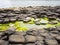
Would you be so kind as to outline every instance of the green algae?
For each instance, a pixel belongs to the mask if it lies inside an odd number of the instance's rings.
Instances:
[[[28,27],[31,26],[33,28],[33,26],[36,26],[40,28],[42,27],[44,28],[45,27],[45,28],[50,28],[50,27],[60,26],[60,22],[57,23],[57,24],[49,24],[49,23],[46,23],[45,25],[41,24],[40,25],[35,25],[35,23],[34,23],[34,18],[31,18],[31,21],[28,22],[26,23],[24,23],[23,21],[17,21],[12,23],[12,22],[6,24],[0,24],[0,31],[4,31],[7,30],[8,28],[10,28],[10,27],[15,27],[16,28],[16,31],[26,31],[30,29]],[[49,21],[49,19],[48,18],[40,18],[40,22],[41,20],[46,20]],[[32,25],[34,25],[32,26]]]
[[[23,31],[28,30],[28,28],[21,25],[25,24],[21,21],[16,21],[14,26],[16,27],[16,31]]]
[[[34,18],[31,18],[31,21],[28,22],[28,24],[34,24]]]
[[[48,24],[47,23],[46,28],[54,27],[56,26],[52,24]]]
[[[60,26],[60,22],[59,21],[56,25],[56,26]]]
[[[16,29],[16,31],[23,31],[28,30],[28,28],[20,25],[24,24],[23,23],[19,21],[17,21],[13,23],[4,24],[0,24],[0,31],[4,31],[11,27],[15,27]]]
[[[0,24],[0,31],[4,31],[8,29],[9,28],[9,24]]]

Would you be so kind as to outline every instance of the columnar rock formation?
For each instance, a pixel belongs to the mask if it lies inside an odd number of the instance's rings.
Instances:
[[[26,31],[20,32],[10,30],[9,29],[3,32],[0,32],[0,45],[60,45],[60,26],[59,28],[55,28],[43,29],[34,29],[36,28],[32,29],[31,29],[25,32]]]
[[[27,17],[39,18],[44,17],[48,17],[48,18],[53,20],[54,19],[58,19],[60,22],[60,6],[53,7],[47,6],[41,6],[33,7],[29,6],[31,7],[25,7],[21,8],[23,7],[17,8],[13,8],[3,9],[5,8],[1,9],[0,10],[0,23],[11,22],[13,22],[17,20],[22,20]]]
[[[60,45],[60,27],[50,27],[52,28],[49,28],[45,29],[47,28],[42,29],[38,29],[34,28],[27,31],[23,31],[21,32],[15,31],[14,27],[13,29],[7,29],[6,31],[0,32],[0,45]],[[23,20],[27,17],[32,17],[36,19],[37,18],[41,18],[46,17],[50,19],[51,20],[58,20],[60,23],[60,6],[53,7],[47,6],[41,6],[33,7],[29,6],[31,7],[27,7],[21,8],[22,7],[18,8],[14,8],[4,9],[0,9],[0,23],[6,23],[10,22],[21,21],[19,20],[25,21]]]

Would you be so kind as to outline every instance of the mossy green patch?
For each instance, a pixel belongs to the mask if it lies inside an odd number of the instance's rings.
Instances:
[[[29,30],[28,26],[29,28],[29,24],[30,26],[36,23],[34,23],[34,18],[31,18],[31,21],[30,21],[26,23],[25,23],[22,21],[11,22],[6,24],[0,24],[0,31],[4,31],[11,27],[15,27],[16,29],[16,31],[25,31]],[[44,27],[49,28],[51,27],[60,26],[60,22],[56,23],[58,24],[52,24],[46,23],[45,25],[41,24],[43,28]],[[40,18],[40,22],[41,20],[45,20],[49,21],[49,19],[47,18]],[[36,25],[39,26],[41,25]],[[36,26],[35,24],[34,26]],[[33,29],[33,26],[32,27]]]
[[[28,30],[28,28],[23,26],[20,26],[24,24],[21,20],[21,23],[20,21],[16,21],[14,26],[16,27],[16,31],[24,31]]]
[[[46,28],[54,27],[56,26],[52,24],[48,24],[47,23]]]
[[[41,18],[45,20],[50,20],[46,17],[45,18]]]
[[[4,31],[8,29],[9,28],[8,24],[0,24],[0,31]]]
[[[39,19],[41,20],[50,20],[46,17],[42,18]]]
[[[57,25],[56,23],[56,26],[60,26],[60,21]]]
[[[28,22],[28,24],[34,24],[34,18],[31,18],[31,21]]]

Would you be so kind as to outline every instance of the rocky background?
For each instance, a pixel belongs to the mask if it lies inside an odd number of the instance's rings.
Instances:
[[[15,31],[16,29],[12,27],[13,28],[9,28],[8,30],[1,32],[0,33],[0,45],[60,45],[60,27],[56,27],[56,28],[53,27],[45,29],[37,29],[33,28],[35,29],[29,29],[31,30],[19,32]],[[24,8],[20,7],[19,8],[15,8],[3,9],[5,8],[0,9],[0,23],[4,23],[13,22],[20,20],[22,20],[23,22],[24,18],[29,17],[38,18],[43,17],[41,18],[46,17],[52,20],[53,20],[57,19],[60,23],[60,6],[53,7],[47,6],[41,6],[33,7],[29,6],[31,7],[22,7]]]
[[[60,21],[60,6],[51,7],[49,6],[40,6],[34,7],[28,6],[30,7],[21,7],[17,8],[13,7],[15,8],[11,8],[3,9],[5,8],[0,9],[0,23],[13,22],[19,20],[24,20],[24,18],[29,17],[37,18],[46,17],[52,20],[54,19],[58,19],[56,20]]]

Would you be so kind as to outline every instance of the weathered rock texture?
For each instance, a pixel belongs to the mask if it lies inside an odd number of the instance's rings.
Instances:
[[[41,29],[32,29],[25,32],[26,31],[20,32],[15,31],[12,29],[13,30],[8,30],[1,32],[0,33],[0,45],[60,45],[60,27],[57,27],[55,28]],[[8,9],[0,9],[0,23],[4,23],[13,22],[19,20],[24,20],[24,18],[29,17],[37,18],[44,17],[48,17],[48,18],[53,20],[54,19],[58,19],[59,22],[60,20],[60,6],[52,7],[48,6],[50,7],[46,6],[43,6],[39,7],[41,6],[33,7],[29,6],[31,7],[27,7],[21,8],[22,7],[18,8],[16,8],[10,9],[12,8]]]
[[[25,32],[26,31],[21,32],[13,31],[11,30],[10,32],[7,30],[3,32],[0,32],[0,45],[60,45],[60,30],[57,29],[59,28],[55,28],[56,30],[53,30],[54,28],[51,28],[47,29],[32,29]],[[57,34],[57,32],[58,32],[58,33]]]
[[[15,22],[13,21],[20,20],[24,20],[24,18],[29,17],[38,18],[42,17],[46,17],[53,20],[54,19],[58,19],[56,20],[60,21],[60,6],[51,7],[49,6],[41,6],[33,7],[29,6],[31,7],[23,7],[15,8],[11,8],[3,9],[5,8],[0,9],[0,23]]]

